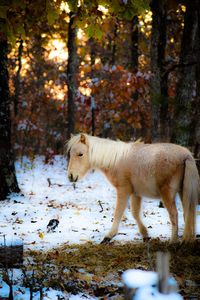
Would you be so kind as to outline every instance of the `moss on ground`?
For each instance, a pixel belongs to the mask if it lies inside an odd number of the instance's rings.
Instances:
[[[74,293],[82,291],[98,297],[104,299],[105,296],[115,299],[120,299],[123,292],[121,281],[121,274],[126,270],[132,268],[147,270],[156,270],[156,251],[170,252],[170,273],[174,276],[178,283],[181,294],[187,299],[200,299],[200,239],[191,244],[171,244],[157,240],[152,240],[145,243],[138,243],[132,242],[121,245],[115,242],[106,245],[102,244],[98,244],[88,243],[80,245],[65,245],[57,249],[46,252],[33,251],[26,253],[27,257],[31,258],[36,268],[40,269],[40,274],[44,273],[42,278],[44,278],[44,285],[54,287]]]

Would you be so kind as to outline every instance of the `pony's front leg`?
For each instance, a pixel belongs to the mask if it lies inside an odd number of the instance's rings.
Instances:
[[[130,193],[127,188],[122,187],[124,188],[117,188],[117,201],[114,215],[113,222],[111,229],[102,241],[101,243],[107,243],[117,234],[120,222],[126,207],[127,207],[128,197],[129,199]]]

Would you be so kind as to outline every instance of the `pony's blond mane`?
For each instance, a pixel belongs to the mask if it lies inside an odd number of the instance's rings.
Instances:
[[[84,134],[89,145],[89,160],[92,167],[107,169],[108,168],[114,168],[117,163],[122,159],[126,159],[130,150],[132,143],[127,143],[120,141],[116,141],[108,139],[91,136],[87,134]],[[71,148],[71,147],[80,141],[80,134],[74,136],[73,135],[67,143],[67,152],[69,152]]]

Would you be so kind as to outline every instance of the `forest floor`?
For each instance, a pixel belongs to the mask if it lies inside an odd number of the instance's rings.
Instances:
[[[66,160],[60,156],[56,156],[48,164],[44,164],[44,157],[37,157],[31,161],[26,158],[17,162],[16,166],[18,179],[22,195],[13,195],[7,200],[0,203],[0,244],[5,239],[7,244],[23,243],[24,249],[24,264],[21,271],[26,280],[26,286],[30,287],[35,283],[35,299],[39,299],[39,293],[42,287],[47,299],[122,299],[123,287],[121,276],[124,271],[131,268],[147,270],[155,270],[156,251],[170,251],[170,272],[177,281],[180,293],[187,299],[200,299],[200,242],[198,238],[194,244],[186,245],[179,243],[170,245],[168,241],[170,236],[170,223],[166,209],[159,207],[159,200],[143,199],[143,220],[152,238],[149,242],[143,243],[136,224],[131,215],[129,207],[125,213],[118,234],[109,245],[99,244],[111,226],[113,213],[115,205],[115,191],[102,174],[96,171],[90,173],[80,182],[73,186],[68,180],[66,174]],[[183,216],[180,202],[177,196],[177,204],[179,215],[179,235],[182,236],[183,230]],[[59,223],[55,230],[48,230],[47,225],[51,219],[57,219]],[[25,291],[23,295],[18,290],[15,299],[29,299]],[[198,206],[197,217],[197,234],[200,235],[200,215]],[[0,299],[7,288],[0,284]]]

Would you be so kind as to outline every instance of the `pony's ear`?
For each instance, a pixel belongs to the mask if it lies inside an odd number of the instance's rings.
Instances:
[[[74,136],[74,134],[70,133],[70,138],[73,138]]]
[[[81,133],[80,138],[80,142],[84,144],[86,144],[86,136],[85,135]]]

